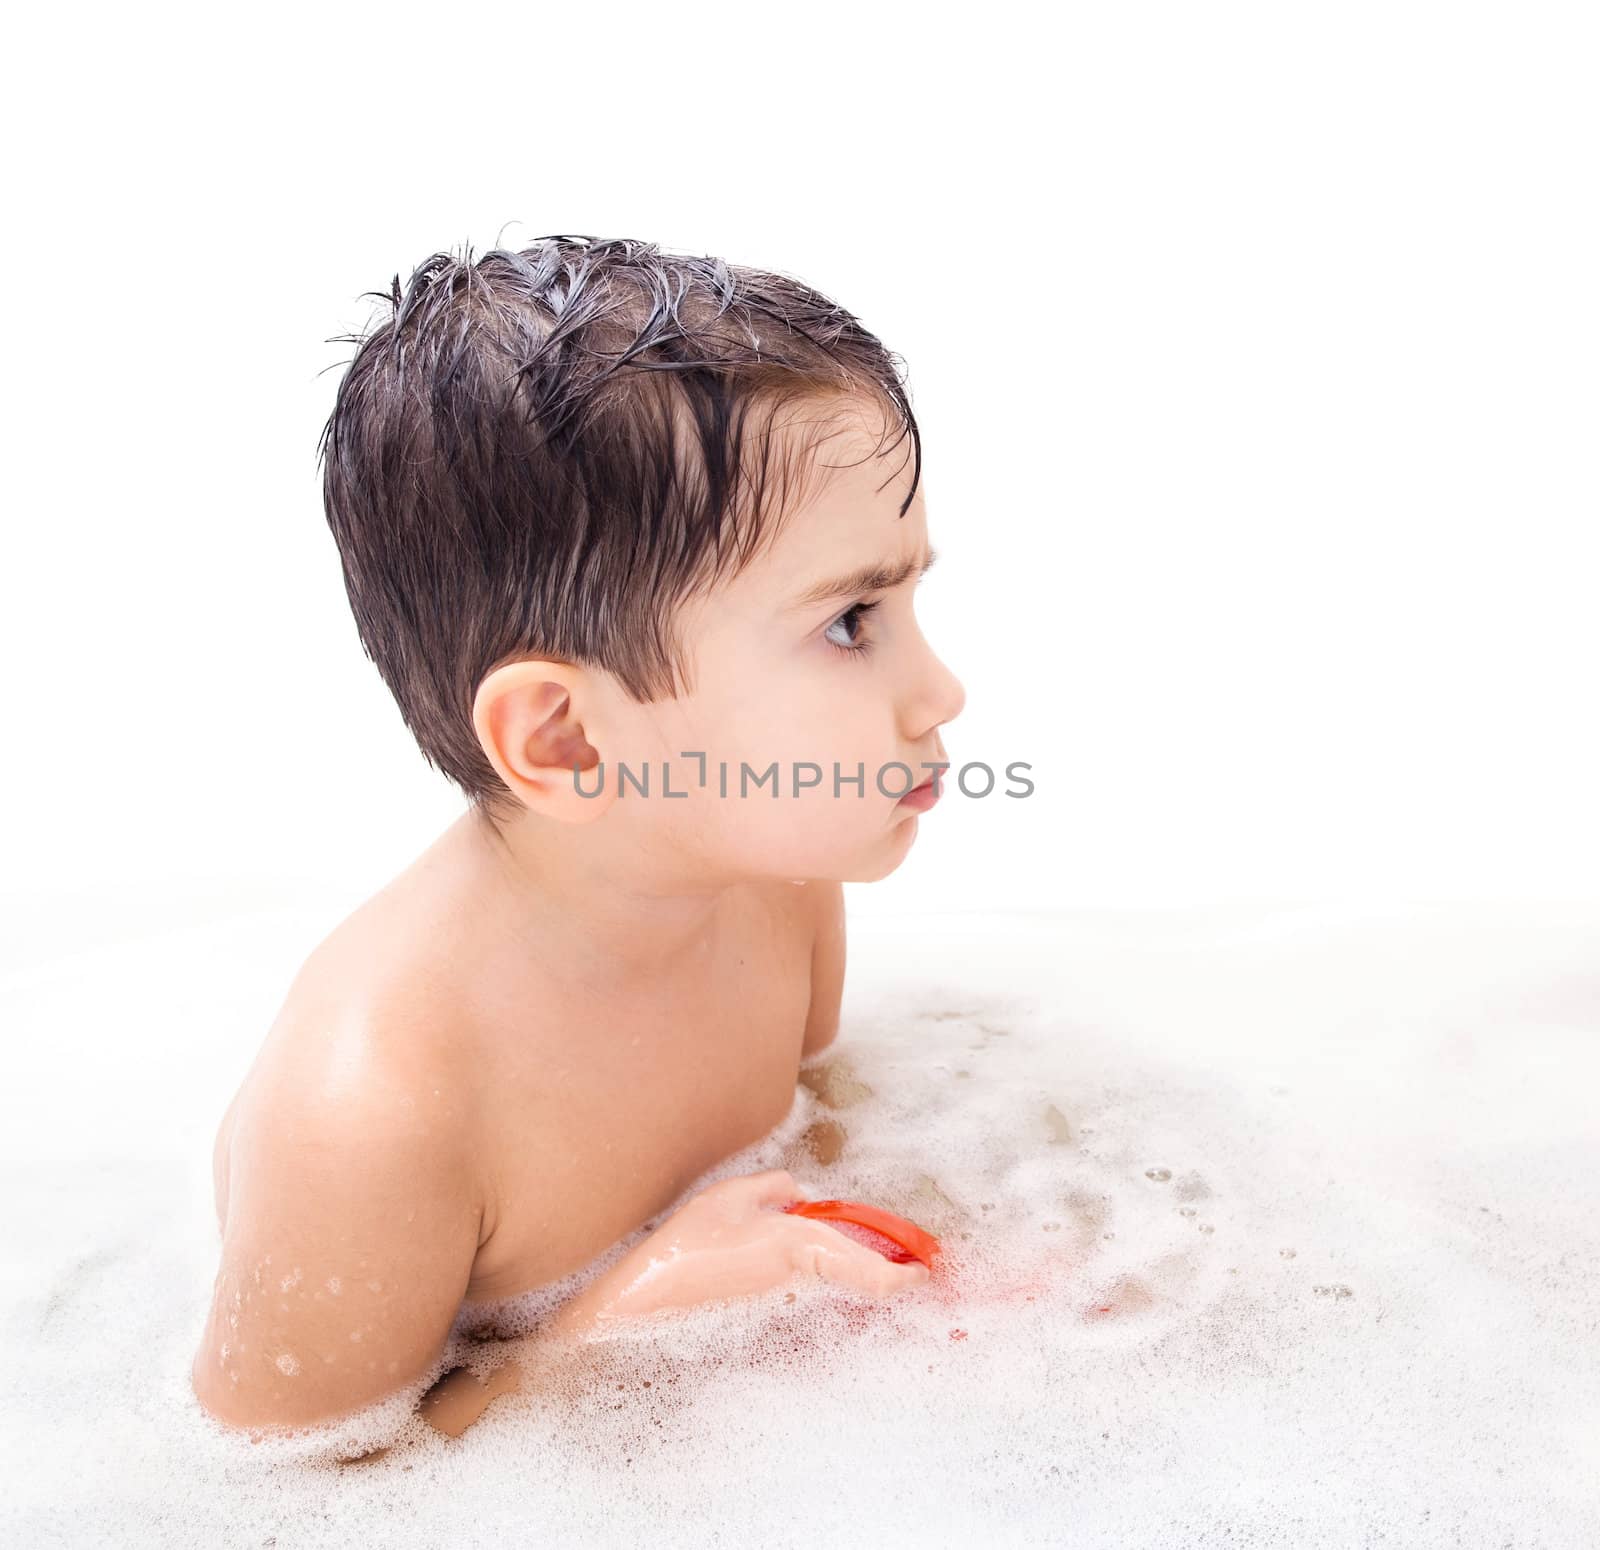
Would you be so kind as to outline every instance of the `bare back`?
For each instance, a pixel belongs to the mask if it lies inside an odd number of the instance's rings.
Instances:
[[[667,1206],[700,1174],[778,1125],[792,1105],[810,1001],[814,919],[809,889],[781,883],[732,889],[696,950],[655,983],[630,991],[564,988],[532,962],[476,953],[438,922],[419,918],[412,893],[392,887],[369,900],[322,943],[300,972],[219,1131],[214,1159],[218,1215],[226,1228],[230,1192],[230,1142],[237,1115],[288,1134],[294,1108],[308,1100],[336,1101],[341,1083],[381,1088],[461,1129],[478,1186],[479,1242],[463,1300],[489,1301],[547,1285],[581,1268]],[[367,1111],[352,1104],[352,1124]]]

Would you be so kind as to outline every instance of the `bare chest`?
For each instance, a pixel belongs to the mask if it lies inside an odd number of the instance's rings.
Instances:
[[[494,1085],[484,1108],[483,1152],[491,1195],[490,1234],[480,1246],[465,1297],[470,1302],[506,1297],[550,1283],[582,1268],[624,1236],[659,1214],[705,1171],[768,1133],[785,1117],[793,1103],[810,994],[811,935],[805,912],[778,896],[736,913],[716,939],[703,942],[657,986],[625,993],[560,994],[540,1007],[525,1058]]]

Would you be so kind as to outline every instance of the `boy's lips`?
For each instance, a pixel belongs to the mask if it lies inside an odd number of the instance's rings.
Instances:
[[[897,806],[903,806],[919,811],[927,811],[938,801],[939,795],[934,788],[933,777],[928,781],[912,789],[899,799]]]
[[[902,806],[915,811],[928,811],[939,799],[950,775],[951,765],[948,757],[942,748],[932,758],[922,762],[920,766],[937,765],[937,769],[919,784],[904,794],[896,804],[897,808]]]

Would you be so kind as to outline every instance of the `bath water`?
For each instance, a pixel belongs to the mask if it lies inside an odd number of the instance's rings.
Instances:
[[[0,993],[18,1065],[3,1104],[7,1489],[0,1517],[6,1543],[195,1546],[618,1544],[1181,1546],[1593,1546],[1600,1543],[1600,1133],[1600,906],[1301,907],[1262,911],[985,913],[854,920],[840,1039],[803,1069],[789,1116],[773,1133],[696,1181],[786,1167],[811,1196],[868,1201],[914,1220],[944,1245],[929,1286],[878,1304],[807,1282],[556,1354],[537,1339],[540,1317],[644,1234],[553,1289],[463,1310],[434,1370],[406,1393],[340,1425],[255,1443],[208,1420],[187,1388],[218,1255],[209,1166],[214,1128],[300,958],[331,921],[314,908],[264,910],[15,968]],[[456,1440],[411,1415],[420,1390],[456,1365],[483,1374],[516,1355],[529,1376]]]

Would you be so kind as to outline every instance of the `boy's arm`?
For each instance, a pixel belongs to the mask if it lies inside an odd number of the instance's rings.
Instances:
[[[838,1030],[846,961],[846,920],[842,883],[835,881],[814,881],[807,886],[815,893],[811,981],[811,996],[801,1056],[803,1060],[818,1053],[832,1043]]]
[[[232,1137],[226,1226],[210,1314],[190,1373],[194,1391],[205,1410],[234,1426],[291,1426],[317,1423],[356,1411],[420,1379],[440,1353],[465,1293],[476,1254],[482,1213],[454,1123],[387,1088],[284,1107],[276,1114],[240,1115]]]

